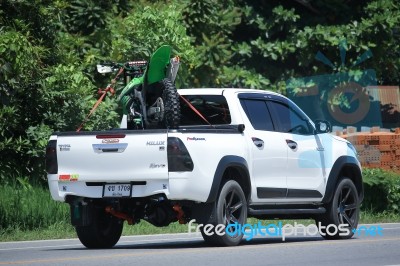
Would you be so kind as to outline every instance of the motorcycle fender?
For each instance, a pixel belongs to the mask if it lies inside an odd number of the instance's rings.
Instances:
[[[151,56],[149,66],[147,70],[147,83],[150,84],[161,81],[162,79],[166,78],[166,75],[167,67],[170,62],[171,47],[168,45],[163,45],[155,51],[153,55]]]

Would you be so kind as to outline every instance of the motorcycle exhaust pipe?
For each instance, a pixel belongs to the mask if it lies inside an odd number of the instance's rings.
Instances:
[[[168,79],[169,79],[174,83],[176,78],[180,63],[180,59],[179,56],[175,56],[174,58],[171,58],[170,63],[168,67],[167,74],[168,72]]]

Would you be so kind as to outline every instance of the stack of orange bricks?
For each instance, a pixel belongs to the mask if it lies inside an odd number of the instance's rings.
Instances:
[[[347,128],[346,134],[342,134],[342,132],[336,132],[336,135],[345,138],[353,144],[357,151],[359,156],[359,159],[363,167],[372,168],[380,168],[400,172],[400,128],[397,128],[394,133],[386,132],[379,132],[379,127],[374,127],[368,132],[360,132],[358,133],[353,130],[356,128]]]

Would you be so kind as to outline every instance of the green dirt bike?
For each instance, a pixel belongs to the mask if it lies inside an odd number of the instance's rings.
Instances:
[[[108,73],[118,71],[117,75],[107,87],[107,91],[113,92],[116,84],[123,75],[123,82],[125,86],[119,95],[118,99],[122,107],[123,113],[121,128],[133,129],[156,128],[178,128],[180,121],[180,112],[179,95],[175,87],[174,83],[179,67],[179,57],[170,58],[171,46],[165,45],[159,48],[154,52],[149,61],[134,61],[123,63],[103,63],[96,66],[99,73]]]

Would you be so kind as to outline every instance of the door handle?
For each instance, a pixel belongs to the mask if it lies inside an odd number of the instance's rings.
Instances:
[[[297,143],[295,141],[286,139],[286,142],[290,149],[291,148],[293,150],[295,150],[297,147]]]
[[[128,145],[127,143],[119,143],[117,144],[92,144],[93,149],[95,153],[108,153],[106,152],[113,153],[120,153],[124,152]]]
[[[255,145],[259,148],[262,148],[264,145],[264,141],[258,138],[252,137],[252,140]]]

